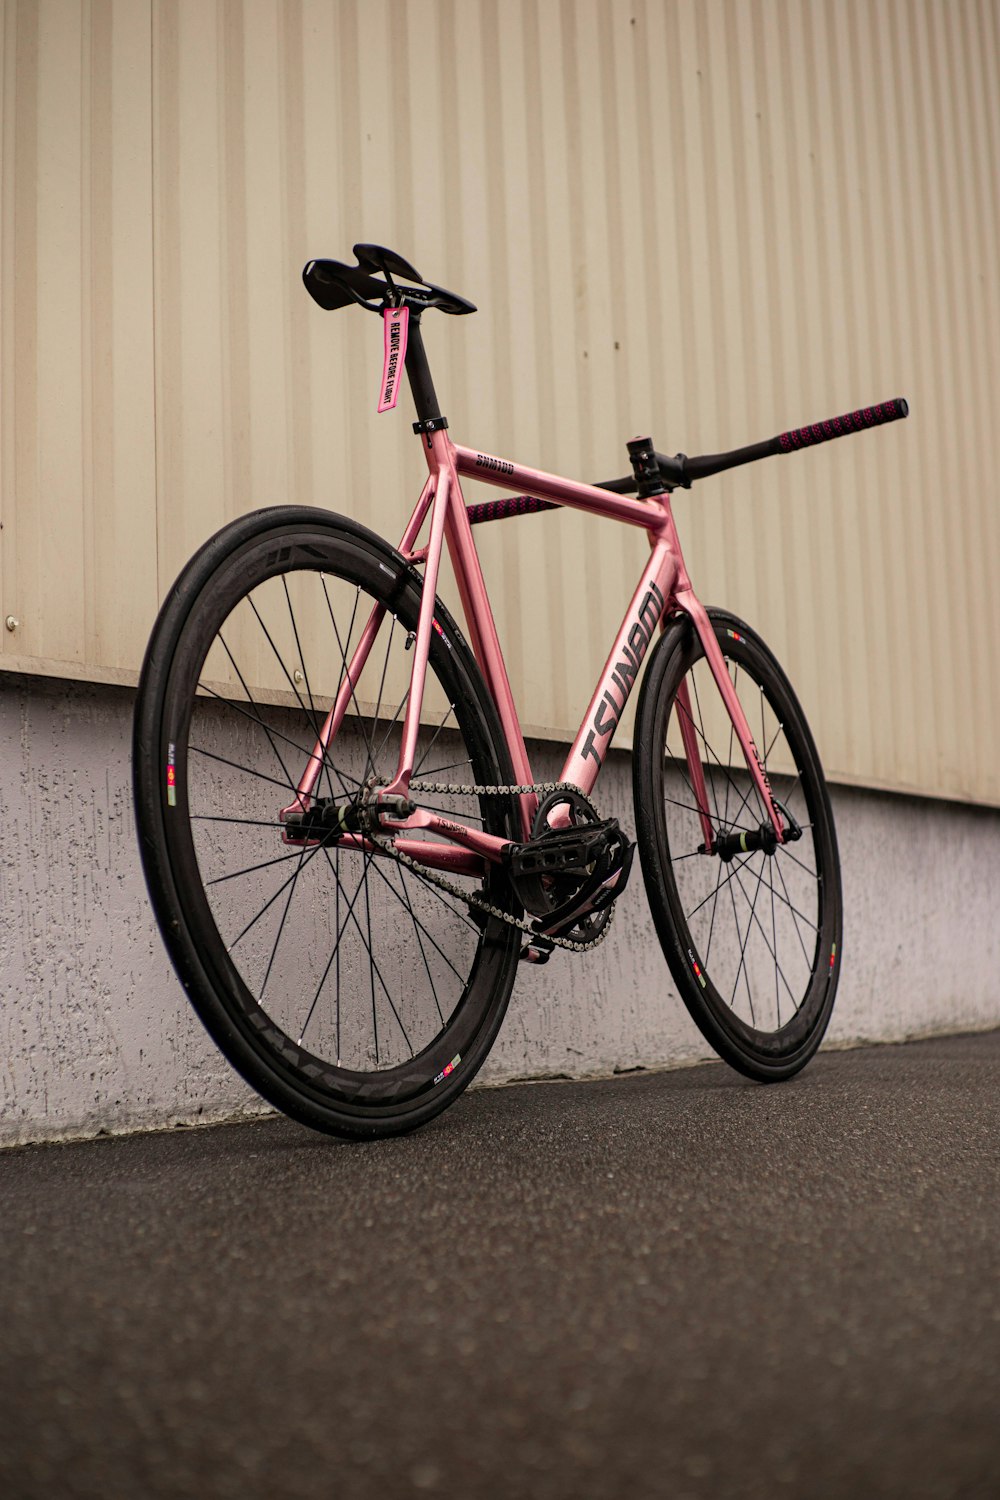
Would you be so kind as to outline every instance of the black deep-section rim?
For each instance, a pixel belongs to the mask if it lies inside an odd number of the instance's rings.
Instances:
[[[836,837],[825,780],[813,738],[792,687],[773,655],[752,629],[737,617],[713,608],[709,613],[724,656],[734,661],[762,689],[771,708],[781,723],[798,772],[813,829],[818,881],[819,916],[809,984],[791,1020],[772,1031],[753,1027],[737,1016],[706,971],[685,914],[673,870],[662,794],[654,795],[650,811],[655,835],[657,872],[650,872],[661,887],[668,911],[661,911],[655,899],[651,904],[662,947],[685,1004],[708,1041],[736,1069],[758,1079],[789,1077],[807,1062],[821,1042],[832,1009],[841,963],[842,902]],[[668,727],[680,681],[705,656],[693,625],[685,617],[661,643],[667,654],[650,728],[653,766],[662,766]],[[645,873],[651,859],[640,841]],[[662,768],[653,774],[662,782]]]
[[[246,592],[282,572],[316,569],[362,585],[372,599],[379,598],[407,629],[416,628],[419,578],[387,547],[351,523],[327,524],[311,518],[296,525],[278,520],[241,539],[206,571],[178,623],[166,605],[157,628],[173,626],[168,673],[155,735],[155,792],[166,868],[143,856],[163,934],[185,987],[207,1028],[239,1071],[273,1104],[315,1126],[322,1111],[358,1120],[437,1113],[474,1075],[499,1028],[510,992],[518,945],[516,928],[487,918],[464,994],[440,1034],[408,1061],[374,1074],[335,1066],[289,1037],[264,1013],[224,952],[225,947],[203,889],[189,818],[185,761],[196,679],[215,633]],[[510,782],[512,776],[470,652],[444,606],[438,603],[434,612],[455,645],[449,650],[433,631],[428,668],[437,673],[452,702],[479,782]],[[510,836],[509,811],[501,799],[481,799],[485,816],[503,836]],[[488,881],[487,898],[502,909],[515,911],[509,887],[499,871]],[[165,769],[172,744],[176,778],[175,806],[167,806]],[[441,1081],[439,1074],[461,1053],[463,1067]],[[150,682],[141,683],[138,720]],[[391,558],[391,577],[381,571]]]

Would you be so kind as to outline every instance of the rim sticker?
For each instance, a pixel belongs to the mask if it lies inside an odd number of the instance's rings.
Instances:
[[[457,1054],[452,1060],[433,1080],[435,1086],[452,1073],[461,1060],[461,1055]]]
[[[176,780],[175,757],[175,745],[171,742],[168,746],[166,776],[167,802],[170,807],[176,806]]]
[[[707,980],[699,963],[692,951],[689,948],[688,955],[694,973],[702,988],[707,988]]]

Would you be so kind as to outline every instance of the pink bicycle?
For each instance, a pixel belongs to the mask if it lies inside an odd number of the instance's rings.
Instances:
[[[140,679],[134,734],[135,801],[145,873],[160,928],[182,983],[211,1036],[248,1082],[279,1109],[319,1130],[347,1136],[389,1135],[424,1123],[450,1104],[480,1068],[503,1020],[519,959],[544,963],[554,951],[585,952],[600,943],[628,878],[634,845],[615,820],[601,817],[592,792],[644,658],[633,753],[635,835],[655,927],[676,987],[709,1044],[736,1069],[762,1082],[789,1078],[815,1054],[831,1015],[840,967],[842,896],[831,805],[813,738],[788,680],[764,642],[736,616],[699,603],[687,574],[670,506],[670,491],[721,470],[907,416],[906,401],[894,400],[729,453],[699,458],[659,455],[647,438],[630,442],[631,475],[595,485],[560,478],[452,443],[434,391],[420,328],[425,312],[473,313],[473,304],[424,280],[401,256],[380,246],[356,245],[356,265],[312,260],[303,271],[307,290],[328,311],[356,303],[383,317],[385,363],[379,410],[393,406],[405,370],[429,476],[397,548],[349,518],[308,507],[278,507],[246,515],[220,530],[186,566],[156,620]],[[651,550],[557,783],[536,783],[532,773],[472,536],[472,526],[553,506],[572,506],[647,531]],[[467,637],[436,595],[445,546],[457,580]],[[474,506],[463,502],[463,475],[517,490],[517,495]]]

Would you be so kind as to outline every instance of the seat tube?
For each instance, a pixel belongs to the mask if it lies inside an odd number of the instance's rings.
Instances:
[[[423,583],[410,686],[403,728],[399,761],[395,780],[385,789],[388,794],[407,796],[412,773],[421,713],[445,527],[451,495],[451,474],[443,465],[437,473]]]

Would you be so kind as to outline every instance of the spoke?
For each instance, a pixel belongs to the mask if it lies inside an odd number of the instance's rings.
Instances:
[[[393,614],[381,676],[374,720],[372,727],[371,743],[373,747],[380,717],[382,700],[392,642],[397,621]],[[370,773],[377,774],[377,764],[375,758],[376,753],[373,748],[371,761],[368,768]]]
[[[421,769],[421,775],[425,777],[435,776],[454,769],[459,769],[463,767],[472,767],[471,757],[467,759],[445,765],[429,768],[425,770]]]
[[[220,628],[217,637],[230,661],[250,704],[256,709],[258,706],[244,677],[230,649],[223,636]],[[291,777],[273,740],[268,726],[262,722],[258,719],[270,743],[278,763],[291,785]]]
[[[748,922],[746,933],[741,946],[741,955],[733,995],[734,1000],[739,980],[739,971],[743,972],[751,1007],[751,1020],[756,1024],[754,1014],[752,995],[749,982],[749,976],[745,961],[746,949],[750,936],[752,923]],[[757,871],[757,883],[751,908],[750,916],[754,919],[756,904],[763,882],[761,873]],[[742,886],[742,882],[738,882]]]
[[[819,930],[818,926],[814,927],[804,915],[797,912],[797,909],[790,900],[782,869],[778,866],[778,873],[784,894],[775,892],[779,900],[783,900],[789,907],[792,913],[792,921],[801,946],[807,964],[811,963],[798,923],[798,916],[802,916],[802,920],[818,934]]]
[[[300,870],[295,875],[289,884],[288,895],[272,948],[266,971],[257,996],[258,1003],[262,1003],[273,966],[278,947],[283,934],[296,884],[298,874],[301,870],[303,858],[306,851],[302,850],[299,857]]]
[[[304,868],[309,864],[316,853],[316,849],[305,851],[304,856],[298,867],[293,873],[275,892],[260,911],[251,920],[227,948],[227,952],[231,954],[242,940],[281,895],[288,886],[297,882]]]
[[[318,760],[325,764],[324,758],[316,756],[315,751],[307,749],[289,736],[268,723],[258,714],[252,714],[240,703],[219,693],[199,680],[198,689],[260,727],[269,740],[278,740],[284,742],[311,763]],[[348,780],[360,787],[360,782],[348,773],[337,768],[331,759],[330,764],[342,782]],[[291,784],[291,777],[275,750],[276,755]]]
[[[305,1033],[314,1012],[322,988],[332,963],[336,960],[337,1019],[337,1047],[338,1065],[340,1061],[340,950],[342,938],[347,919],[353,916],[353,910],[361,891],[362,883],[360,879],[346,911],[343,924],[340,919],[340,899],[342,891],[342,884],[339,874],[339,850],[335,850],[336,864],[332,863],[327,849],[326,856],[335,880],[335,924],[336,936],[334,946],[302,1029],[299,1041],[303,1041]],[[354,918],[356,927],[358,920]]]
[[[200,821],[231,824],[235,825],[267,828],[281,831],[285,826],[279,819],[267,820],[244,818],[227,815],[190,814],[190,821]]]
[[[260,863],[234,871],[228,874],[205,881],[206,888],[252,873],[301,857],[301,849],[295,849],[288,853]]]
[[[819,933],[819,926],[794,905],[789,895],[788,890],[780,864],[777,869],[784,893],[784,896],[776,890],[775,893],[779,901],[783,901],[790,909],[794,918],[802,921],[815,933]]]
[[[714,891],[705,896],[690,912],[685,913],[685,922],[690,924],[690,919],[704,906],[726,885],[734,878],[737,873],[753,856],[757,851],[752,851],[737,865],[735,858],[731,863],[732,867],[726,878],[718,883]]]
[[[673,798],[664,796],[663,800],[665,804],[676,806],[695,815],[700,818],[700,810],[697,803],[685,803]],[[754,825],[731,822],[727,826],[747,832],[755,832]],[[695,795],[685,773],[680,772],[693,796]]]
[[[721,772],[733,789],[735,795],[740,797],[740,803],[736,810],[732,820],[727,822],[727,826],[743,827],[735,821],[747,806],[751,795],[757,793],[757,789],[749,770],[744,761],[740,767],[749,777],[747,792],[741,795],[739,787],[733,779],[732,767],[724,764],[705,736],[703,729],[688,715],[688,721],[701,739],[706,751],[713,758]],[[783,732],[783,724],[779,723],[771,740],[764,751],[762,760],[766,771],[767,760],[778,737]],[[764,812],[757,795],[757,811],[763,821]],[[728,786],[727,788],[727,821],[728,819]],[[688,786],[694,796],[689,781]]]
[[[342,930],[339,923],[339,888],[335,892],[337,914],[335,918],[336,935],[333,947],[314,995],[298,1038],[299,1045],[304,1045],[306,1032],[316,1009],[320,996],[335,961],[339,954],[340,940]],[[340,1062],[339,1011],[339,963],[338,965],[337,1002],[337,1025],[336,1048],[338,1066]]]
[[[413,909],[405,879],[405,873],[400,865],[398,866],[402,887],[402,896],[414,926],[415,933],[442,1027],[445,1021],[434,980],[427,957],[421,934],[425,932],[439,952],[441,951],[438,945],[419,921]],[[382,876],[398,898],[399,894],[384,875]],[[459,978],[464,990],[465,982],[459,973]]]
[[[197,754],[225,765],[237,771],[281,788],[283,792],[295,791],[295,786],[291,781],[281,782],[274,777],[248,766],[243,765],[217,753],[205,749],[197,745],[188,745],[189,753]]]
[[[376,754],[376,761],[382,754],[393,728],[401,715],[409,698],[410,689],[408,687],[390,722]]]
[[[280,575],[299,661],[309,703],[309,709],[313,722],[317,724],[317,742],[319,742],[321,730],[317,720],[315,703],[310,684],[308,669],[302,646],[288,585],[287,572]],[[330,798],[334,797],[334,789],[327,764],[327,782]]]
[[[768,881],[770,892],[770,901],[772,921],[772,938],[774,946],[774,954],[777,955],[778,941],[776,927],[775,893],[773,884],[772,871],[769,863],[768,870]],[[776,958],[775,987],[775,999],[778,1030],[781,1026],[780,1009],[780,989],[778,981],[777,964]]]
[[[699,723],[697,730],[704,745],[708,748],[708,742],[704,732],[703,718],[698,691],[697,680],[693,670],[688,674],[694,691]],[[716,822],[719,818],[718,799],[713,779],[711,785],[711,795],[715,808]],[[714,754],[714,750],[709,752]]]
[[[787,990],[795,1011],[799,1009],[799,1002],[789,984],[775,952],[770,948],[766,934],[760,921],[752,911],[763,938],[764,943],[774,960],[776,971],[779,975]],[[737,883],[746,901],[750,905],[750,899],[747,895],[741,881],[737,879]]]
[[[818,872],[805,863],[792,852],[788,845],[782,844],[780,847],[781,854],[797,865],[807,875],[812,879],[819,883],[821,878]],[[812,825],[800,825],[804,830]]]
[[[253,612],[282,672],[292,691],[302,711],[307,717],[317,742],[321,741],[321,727],[316,721],[315,716],[306,705],[261,615],[252,596],[248,593],[245,597]]]
[[[731,765],[724,764],[705,736],[703,722],[696,724],[690,714],[686,718],[701,740],[707,753],[712,758],[727,781],[726,800],[726,827],[743,827],[737,821],[749,801],[752,794],[756,794],[757,789],[752,776],[745,764],[745,757],[743,768],[749,776],[749,783],[746,793],[742,794],[733,778]],[[770,741],[763,750],[762,762],[766,771],[768,758],[779,736],[783,731],[783,723],[779,722]],[[741,799],[732,819],[729,819],[729,787]],[[768,701],[764,693],[762,684],[756,683],[762,699],[762,746],[765,733],[763,717],[763,705]],[[695,696],[698,707],[699,720],[701,713],[693,667],[689,674],[695,689]],[[735,676],[730,676],[736,690],[740,668],[738,663],[733,663],[735,670]],[[734,731],[730,720],[730,739],[729,756],[731,762]],[[757,799],[757,810],[762,820],[764,815],[758,794]],[[694,797],[693,789],[685,775],[685,782]],[[675,699],[675,706],[680,716],[681,710]]]
[[[373,858],[366,853],[362,877],[365,894],[366,924],[368,931],[368,939],[366,945],[369,957],[373,1025],[374,1031],[376,1069],[379,1065],[379,1047],[377,1014],[374,977],[375,973],[375,962],[372,941],[370,903],[370,895],[368,883],[368,871]]]
[[[328,610],[342,658],[342,663],[338,678],[337,688],[333,698],[334,705],[338,702],[348,667],[347,656],[341,643],[340,636],[329,595],[325,573],[321,572],[319,576]],[[360,598],[360,586],[356,586],[354,601],[347,633],[347,644],[350,649]],[[352,695],[360,717],[360,713],[352,684]],[[351,779],[359,787],[364,783],[351,776]],[[329,745],[324,745],[324,755],[329,757]],[[364,722],[362,718],[362,733],[365,733]],[[338,770],[338,777],[343,775]]]
[[[372,743],[366,716],[362,713],[356,694],[354,681],[350,674],[347,654],[342,643],[339,630],[327,589],[325,576],[321,574],[321,581],[330,618],[342,657],[343,668],[338,689],[338,699],[345,678],[350,686],[350,698],[353,702],[366,746],[367,763],[369,767],[371,763]],[[348,636],[348,646],[352,635],[361,591],[358,585]]]
[[[415,926],[418,944],[434,997],[440,1023],[444,1028],[445,1020],[439,1000],[436,987],[426,954],[421,936],[422,924],[419,923],[413,910],[412,904],[405,877],[405,872],[400,865],[399,870],[400,880],[409,910]],[[467,984],[463,979],[463,994]]]
[[[335,865],[334,869],[336,886],[335,895],[335,923],[338,933],[338,937],[335,949],[336,960],[335,969],[336,1003],[336,1047],[338,1066],[340,1062],[342,1053],[341,1044],[341,997],[340,974],[340,917],[341,885],[339,877],[339,870],[340,850],[334,850]]]
[[[721,859],[718,863],[718,871],[715,888],[712,907],[708,940],[704,961],[707,969],[714,930],[715,920],[721,879],[722,865]]]
[[[423,753],[419,762],[414,768],[413,775],[418,777],[422,772],[422,768],[426,759],[455,709],[455,704],[451,703],[448,710]]]
[[[363,885],[366,893],[366,905],[368,899],[367,876],[367,865],[372,864],[372,856],[366,855],[366,868],[363,872],[347,915],[352,919],[364,946],[368,951],[371,971],[377,977],[391,1009],[395,1017],[412,1056],[413,1048],[398,1011],[382,975],[371,946],[366,942],[364,933],[352,908]],[[338,887],[342,889],[339,873],[330,860],[329,851],[325,850],[330,868]],[[377,1016],[376,1019],[376,1062],[378,1062],[377,1039]]]
[[[421,928],[424,934],[437,950],[444,961],[452,970],[464,988],[466,984],[466,980],[462,973],[455,966],[427,928],[422,924],[413,911],[412,907],[407,898],[404,903],[408,908],[415,925]],[[382,879],[398,900],[403,900],[399,892],[392,884],[384,872],[376,863],[371,866]],[[396,866],[401,870],[402,866]],[[478,935],[478,929],[474,929]]]
[[[746,940],[741,933],[735,901],[735,890],[733,884],[729,883],[729,890],[738,939],[741,944],[741,960],[737,970],[730,1006],[734,1006],[741,971],[743,972],[749,1001],[751,1023],[755,1028],[756,1024],[752,995],[749,985],[749,979],[743,965],[743,958]],[[751,925],[748,921],[747,936]]]
[[[715,762],[720,772],[731,785],[736,796],[741,797],[740,805],[727,826],[742,828],[751,826],[739,824],[736,819],[746,805],[751,791],[756,790],[751,779],[748,793],[741,795],[740,790],[731,773],[731,768],[724,765],[712,746],[708,742],[703,732],[688,714],[687,720],[700,738],[708,754]],[[698,812],[696,795],[685,772],[682,770],[681,774],[696,804],[694,811]],[[713,800],[716,804],[716,817],[718,821],[718,807],[715,792],[714,781],[710,775],[705,779],[711,782]],[[674,701],[679,716],[682,710]],[[705,769],[711,772],[711,766],[706,764]]]
[[[339,946],[339,942],[332,950],[297,1039],[299,1045],[304,1047],[306,1033],[332,966]],[[338,1035],[337,1042],[338,1066],[340,1061],[339,1034],[339,1015],[338,1018]]]
[[[447,895],[436,885],[419,871],[407,866],[410,873],[416,877],[427,891],[434,896],[445,906],[447,910],[460,920],[480,939],[482,935],[481,929],[466,916],[467,908],[452,902],[457,902],[457,898],[448,899]]]
[[[800,788],[802,781],[802,772],[800,769],[793,782],[790,790],[785,793],[782,799],[789,806],[796,792]]]

